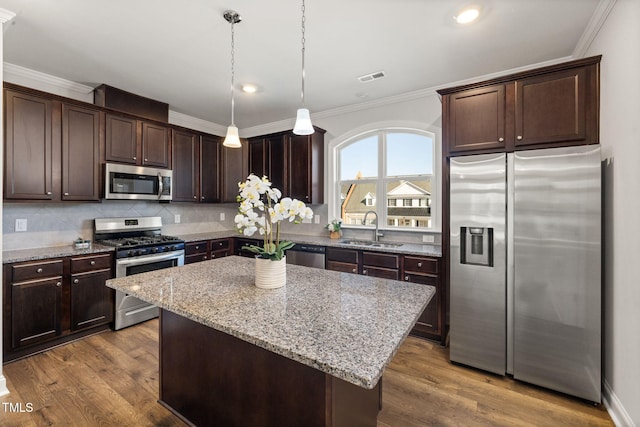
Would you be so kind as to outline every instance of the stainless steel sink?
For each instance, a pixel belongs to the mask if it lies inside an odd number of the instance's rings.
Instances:
[[[339,243],[349,245],[358,246],[373,247],[392,248],[399,247],[403,245],[402,243],[380,242],[371,241],[363,240],[352,240],[340,240]]]

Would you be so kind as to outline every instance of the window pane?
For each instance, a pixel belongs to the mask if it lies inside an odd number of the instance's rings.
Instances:
[[[341,217],[344,225],[361,225],[362,221],[366,212],[375,209],[376,182],[364,182],[363,183],[345,184],[341,185],[340,203],[341,209]],[[370,215],[367,221],[374,220],[376,216]],[[368,203],[374,203],[370,206]]]
[[[369,137],[364,138],[345,147],[340,150],[340,180],[351,180],[365,178],[375,178],[378,174],[378,136],[374,135]]]
[[[386,153],[387,161],[387,176],[419,175],[428,174],[433,174],[433,139],[427,136],[409,133],[389,133],[387,136]]]
[[[404,228],[431,227],[431,178],[425,179],[403,180],[392,181],[387,184],[387,224],[392,227]]]

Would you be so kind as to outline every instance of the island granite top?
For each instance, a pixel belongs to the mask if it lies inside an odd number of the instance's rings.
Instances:
[[[254,286],[255,259],[234,256],[108,280],[106,285],[190,319],[364,388],[373,388],[435,292],[435,287],[287,264],[287,285],[273,290],[260,289]]]

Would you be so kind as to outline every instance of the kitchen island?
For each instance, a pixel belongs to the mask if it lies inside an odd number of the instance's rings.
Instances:
[[[381,378],[384,370],[434,293],[434,287],[292,265],[287,265],[287,286],[273,291],[254,287],[254,260],[235,256],[109,280],[106,285],[161,307],[160,330],[160,402],[194,425],[304,425],[333,426],[374,425],[381,405]]]

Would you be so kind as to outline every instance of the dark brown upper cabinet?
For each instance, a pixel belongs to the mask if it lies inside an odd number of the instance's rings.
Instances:
[[[106,161],[111,162],[124,163],[136,165],[166,168],[171,167],[169,135],[169,128],[164,125],[146,121],[130,116],[111,113],[106,113]]]
[[[443,104],[443,142],[445,155],[470,152],[478,153],[511,151],[523,149],[598,143],[599,68],[600,56],[597,56],[533,70],[465,86],[439,90]]]
[[[100,170],[104,121],[104,115],[100,110],[69,104],[62,103],[62,200],[87,201],[96,201],[100,199],[100,185],[101,181]]]
[[[60,154],[59,131],[57,137],[53,137],[54,101],[48,98],[6,89],[4,93],[5,105],[5,160],[4,199],[41,200],[54,200],[54,167],[59,172]]]
[[[249,150],[249,144],[247,140],[241,139],[241,148],[235,148],[221,147],[221,183],[220,187],[221,191],[221,201],[224,203],[235,203],[239,190],[238,183],[244,181],[249,174],[248,169],[249,160],[248,156]]]
[[[295,198],[309,204],[323,204],[324,196],[324,130],[316,128],[316,132],[311,135],[303,136],[295,135],[291,131],[250,138],[249,142],[249,172],[261,176],[265,175],[269,177],[274,187],[280,189],[284,197]]]
[[[201,134],[185,129],[172,129],[173,169],[173,201],[207,202],[211,203],[220,201],[220,138],[212,135]]]

